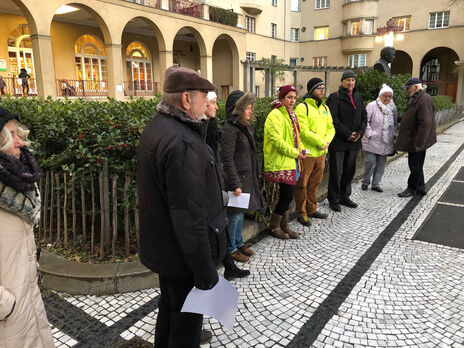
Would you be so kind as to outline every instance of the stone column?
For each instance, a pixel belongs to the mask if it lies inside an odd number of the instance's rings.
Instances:
[[[54,63],[51,44],[51,36],[47,34],[39,34],[31,36],[34,58],[34,65],[36,81],[37,91],[38,95],[44,97],[50,96],[55,99],[57,95],[56,90],[56,84],[54,67]]]
[[[251,67],[249,68],[250,82],[249,90],[251,93],[255,93],[255,73],[256,69],[255,67]]]
[[[122,50],[122,45],[118,44],[105,44],[107,66],[108,82],[109,96],[114,98],[120,100],[124,98],[123,73]]]
[[[213,57],[211,56],[201,56],[200,59],[200,65],[201,75],[207,79],[211,82],[213,81],[213,63],[212,65]]]
[[[160,0],[160,8],[164,10],[169,10],[169,0]]]
[[[270,97],[271,95],[271,88],[272,88],[271,84],[272,84],[271,80],[271,76],[270,71],[269,69],[265,69],[265,95],[266,97]]]
[[[172,66],[173,66],[173,51],[169,51],[165,50],[167,51],[161,51],[159,52],[160,56],[160,87],[159,92],[161,92],[163,87],[165,73],[166,69]]]

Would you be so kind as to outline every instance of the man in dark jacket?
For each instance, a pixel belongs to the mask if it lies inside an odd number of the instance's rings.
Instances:
[[[194,286],[203,290],[211,289],[218,281],[216,267],[224,258],[227,248],[225,231],[226,221],[218,173],[214,157],[203,140],[201,119],[207,107],[207,92],[214,90],[214,86],[196,72],[189,69],[172,67],[166,70],[162,100],[158,105],[158,113],[145,128],[141,137],[138,153],[138,200],[140,215],[140,261],[151,270],[159,274],[160,290],[159,310],[155,332],[155,347],[199,347],[202,322],[203,317],[199,314],[180,312],[187,295]]]
[[[357,156],[362,146],[361,139],[364,134],[367,124],[367,114],[361,94],[355,89],[356,77],[353,71],[347,70],[342,74],[341,85],[338,91],[331,94],[327,100],[327,104],[331,112],[335,129],[335,135],[329,147],[329,168],[328,199],[330,208],[334,211],[341,211],[340,204],[347,206],[351,208],[356,208],[357,204],[350,199],[351,191],[351,184],[355,173]]]
[[[426,149],[432,146],[437,141],[433,102],[432,98],[428,95],[422,87],[421,79],[415,78],[410,78],[405,85],[406,91],[410,98],[401,120],[399,132],[395,145],[395,150],[398,151],[408,152],[408,163],[410,171],[407,189],[397,195],[400,197],[409,197],[415,195],[426,195],[423,168],[425,159]]]

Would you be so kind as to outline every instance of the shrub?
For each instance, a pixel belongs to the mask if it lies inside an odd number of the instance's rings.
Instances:
[[[209,9],[209,16],[210,20],[219,23],[236,27],[237,26],[238,14],[231,11],[220,8],[210,6]]]
[[[432,97],[434,103],[435,111],[446,110],[453,108],[452,98],[448,96],[438,95]]]

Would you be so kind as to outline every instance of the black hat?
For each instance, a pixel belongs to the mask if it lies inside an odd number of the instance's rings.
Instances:
[[[344,71],[342,75],[341,80],[342,82],[345,79],[349,78],[353,78],[356,79],[356,75],[355,74],[352,70],[348,70]]]
[[[408,80],[404,86],[404,88],[408,88],[407,87],[419,84],[422,84],[422,81],[418,78],[412,78],[408,79]]]
[[[207,92],[215,90],[215,86],[197,72],[191,69],[173,66],[166,70],[163,88],[163,92],[170,93],[183,92],[191,90],[198,90]]]
[[[0,107],[0,132],[3,128],[10,120],[15,119],[19,121],[19,116],[16,115],[12,113],[8,110],[4,108]]]
[[[308,94],[312,95],[311,94],[317,86],[324,85],[324,82],[319,78],[315,77],[315,78],[310,79],[307,84],[307,88]]]

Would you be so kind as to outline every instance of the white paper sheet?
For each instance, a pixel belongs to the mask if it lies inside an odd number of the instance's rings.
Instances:
[[[228,205],[228,206],[233,207],[248,209],[250,198],[250,194],[248,193],[243,193],[242,192],[240,196],[235,196],[232,191],[228,191],[229,200]]]
[[[207,315],[216,319],[228,330],[233,331],[233,329],[237,307],[239,293],[231,283],[220,276],[218,283],[210,290],[200,290],[194,287],[187,296],[182,308],[180,312],[189,312]]]

